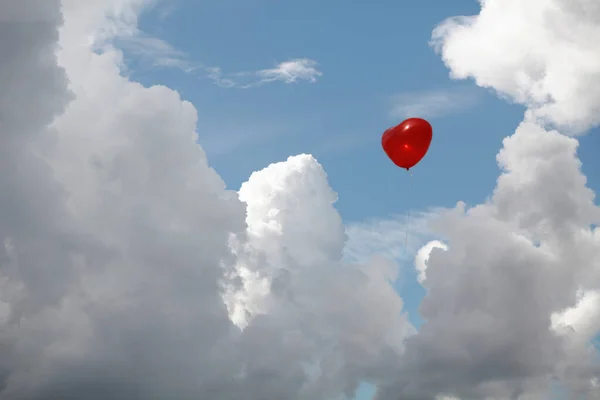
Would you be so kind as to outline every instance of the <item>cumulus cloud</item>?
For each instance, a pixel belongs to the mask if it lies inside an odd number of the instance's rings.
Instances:
[[[580,290],[578,293],[578,301],[576,305],[559,312],[551,314],[551,325],[554,330],[573,338],[581,339],[585,342],[590,341],[600,330],[600,292],[596,291],[584,291]]]
[[[527,106],[527,118],[537,122],[555,125],[566,133],[582,133],[600,122],[600,90],[595,83],[600,79],[600,54],[597,49],[600,44],[600,9],[594,0],[536,0],[525,3],[517,0],[503,1],[481,1],[481,13],[476,16],[461,16],[448,19],[433,31],[432,42],[455,78],[459,79],[472,78],[480,86],[493,89],[502,95]]]
[[[391,367],[402,352],[404,337],[415,333],[402,311],[403,304],[390,283],[398,270],[393,263],[383,260],[353,264],[343,263],[344,228],[333,204],[336,198],[319,163],[309,155],[296,156],[253,174],[238,193],[227,189],[197,143],[195,107],[164,86],[145,87],[122,76],[123,53],[111,44],[97,48],[97,37],[107,43],[135,27],[138,13],[153,2],[138,0],[82,1],[34,0],[20,1],[0,0],[0,52],[0,143],[0,400],[84,399],[336,399],[352,394],[359,382]]]
[[[392,97],[392,107],[390,113],[390,117],[404,119],[413,116],[418,116],[424,118],[430,118],[442,116],[461,111],[476,105],[478,98],[477,94],[474,90],[460,89],[453,90],[441,90],[424,92],[408,93],[399,94]]]
[[[596,50],[600,21],[596,1],[541,0],[528,2],[481,0],[481,13],[475,16],[450,18],[433,32],[434,43],[455,79],[473,78],[478,85],[495,89],[500,94],[527,106],[524,120],[512,136],[506,138],[497,159],[502,171],[493,194],[486,203],[469,208],[462,202],[432,223],[432,230],[444,238],[449,249],[432,253],[426,267],[427,294],[419,310],[426,321],[418,333],[407,340],[402,364],[391,383],[380,388],[377,399],[432,399],[439,394],[466,399],[543,399],[552,397],[552,382],[559,382],[573,397],[596,398],[600,397],[598,354],[589,341],[599,329],[595,300],[600,278],[600,233],[596,227],[600,218],[600,209],[595,202],[595,194],[587,186],[577,154],[578,141],[551,128],[560,127],[567,133],[580,133],[598,123],[599,96],[593,85],[600,73],[599,54]]]
[[[545,81],[534,86],[553,95],[546,105],[523,99],[528,108],[526,119],[506,141],[497,159],[503,171],[488,202],[468,209],[464,203],[442,213],[429,226],[446,241],[448,250],[432,252],[426,263],[427,295],[420,310],[426,322],[417,334],[403,313],[403,303],[391,285],[399,271],[390,259],[367,257],[378,251],[395,258],[403,243],[405,231],[381,245],[382,236],[344,228],[323,168],[311,155],[295,156],[254,173],[237,193],[227,189],[197,143],[195,107],[164,86],[145,87],[122,76],[123,53],[110,43],[136,29],[138,15],[152,0],[34,0],[20,1],[0,0],[0,88],[0,342],[0,400],[92,399],[340,399],[351,395],[361,380],[379,385],[378,399],[547,399],[551,382],[558,380],[575,394],[598,398],[600,373],[594,348],[588,342],[599,327],[597,297],[600,283],[600,211],[581,171],[576,153],[578,141],[540,124],[543,119],[579,130],[594,123],[595,96],[575,99],[578,112],[570,114],[571,98],[594,70],[587,34],[597,27],[597,10],[590,1],[502,2],[491,0],[482,3],[483,13],[465,25],[450,24],[435,33],[443,56],[455,76],[472,78],[507,95],[531,91],[527,80],[519,80],[520,52],[514,68],[495,69],[494,49],[472,56],[464,47],[497,32],[494,24],[476,24],[482,17],[513,27],[525,16],[536,33],[548,25],[565,26],[561,18],[581,18],[574,31],[553,30],[551,38],[539,34],[529,48],[541,70],[565,72],[533,50],[558,42],[563,59],[576,54],[588,70],[563,77],[569,84],[559,88]],[[291,81],[297,69],[287,67],[256,74],[255,79]],[[485,74],[511,72],[505,81]],[[558,5],[569,13],[551,13]]]
[[[429,242],[419,249],[416,255],[415,260],[415,267],[418,273],[417,279],[422,285],[426,278],[426,271],[428,262],[432,252],[436,249],[440,249],[445,251],[448,250],[448,246],[442,242],[435,240]]]

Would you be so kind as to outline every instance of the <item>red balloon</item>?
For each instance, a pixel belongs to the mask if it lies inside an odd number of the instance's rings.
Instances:
[[[432,139],[432,127],[426,120],[419,118],[410,118],[396,126],[388,129],[383,133],[382,140],[382,145],[385,152],[395,165],[408,170],[416,165],[424,157],[428,150]]]

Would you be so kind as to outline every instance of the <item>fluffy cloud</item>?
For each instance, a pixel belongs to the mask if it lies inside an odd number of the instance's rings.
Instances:
[[[420,248],[415,257],[415,267],[418,273],[419,274],[417,278],[422,285],[426,278],[426,271],[428,262],[432,252],[436,249],[440,249],[445,251],[448,250],[448,246],[445,244],[437,240],[435,240],[427,243],[427,244]]]
[[[539,124],[542,119],[580,131],[596,122],[597,96],[581,90],[597,66],[588,41],[597,24],[597,9],[588,1],[502,2],[491,0],[482,3],[483,13],[464,24],[447,23],[435,33],[443,56],[455,77],[470,77],[528,105],[527,118],[505,142],[497,160],[504,171],[489,202],[469,209],[462,204],[441,214],[432,226],[447,243],[447,251],[432,251],[426,263],[427,296],[420,309],[426,322],[417,334],[402,313],[402,302],[390,284],[398,274],[394,264],[380,258],[364,261],[376,246],[369,245],[350,255],[357,263],[344,262],[345,231],[333,204],[336,198],[319,163],[309,155],[295,156],[253,174],[238,193],[227,190],[196,142],[196,110],[175,92],[159,85],[148,88],[122,77],[123,58],[112,39],[135,31],[138,14],[151,0],[34,0],[20,1],[0,0],[0,88],[0,241],[0,400],[85,399],[339,399],[351,394],[361,379],[380,384],[379,399],[546,399],[552,379],[578,393],[597,398],[600,375],[589,341],[600,325],[597,302],[600,285],[600,233],[591,227],[600,217],[576,155],[577,141]],[[506,54],[487,44],[470,56],[478,39],[494,37],[497,25],[518,27],[523,18],[534,33],[506,66]],[[534,81],[521,78],[530,53],[536,67],[552,78]],[[287,81],[298,69],[286,67],[260,77]],[[543,35],[547,26],[563,27],[570,18],[581,18],[572,31],[551,28],[553,37]],[[380,248],[397,257],[403,234]],[[523,35],[498,37],[518,49]],[[567,68],[557,62],[570,56],[582,62]],[[557,43],[558,57],[547,57],[549,44]],[[552,13],[559,6],[570,12]]]
[[[528,106],[525,118],[514,134],[506,139],[497,159],[502,171],[493,194],[486,203],[470,208],[461,203],[433,223],[433,229],[448,242],[448,250],[433,252],[427,263],[427,294],[421,306],[421,313],[426,322],[418,333],[407,340],[406,352],[394,383],[381,388],[377,399],[433,399],[438,393],[465,399],[542,399],[551,397],[551,381],[556,380],[573,394],[591,398],[600,397],[598,356],[589,341],[598,331],[597,295],[600,273],[600,233],[595,226],[600,220],[600,211],[580,169],[576,140],[546,127],[545,123],[564,128],[568,133],[581,132],[599,122],[600,97],[593,84],[600,75],[600,58],[596,48],[600,20],[596,2],[585,0],[570,1],[544,0],[525,2],[488,0],[481,2],[481,12],[478,16],[452,18],[439,26],[433,33],[434,42],[454,78],[474,78],[478,85],[490,88]]]
[[[518,0],[499,1],[495,0],[481,0],[481,13],[476,16],[461,16],[448,19],[434,30],[432,40],[450,70],[453,77],[458,79],[473,78],[479,86],[491,88],[503,95],[528,106],[528,117],[536,121],[554,124],[568,132],[581,133],[600,122],[600,89],[595,84],[600,78],[600,54],[598,50],[600,8],[595,0],[532,0],[525,3]]]
[[[339,398],[345,393],[350,395],[361,380],[391,366],[403,351],[403,338],[415,332],[402,313],[402,303],[390,283],[396,272],[395,265],[383,260],[351,265],[341,262],[345,235],[324,170],[311,156],[297,156],[254,174],[238,193],[227,190],[196,142],[196,110],[175,92],[161,85],[147,88],[120,75],[123,56],[112,44],[112,39],[135,29],[138,12],[153,2],[129,0],[66,1],[0,1],[0,50],[3,55],[0,65],[0,165],[0,399],[218,399],[292,399]]]
[[[154,67],[175,68],[187,73],[196,73],[209,79],[219,86],[226,88],[237,88],[248,89],[275,82],[282,82],[286,84],[292,84],[302,81],[314,83],[324,74],[317,67],[317,62],[308,58],[292,59],[279,63],[272,68],[261,69],[256,71],[248,71],[228,73],[224,73],[220,67],[210,66],[191,60],[185,52],[175,48],[167,42],[159,38],[151,36],[134,28],[129,32],[120,32],[119,39],[110,44],[117,44],[120,49],[142,61],[144,65]],[[98,42],[95,44],[101,46],[104,42]]]

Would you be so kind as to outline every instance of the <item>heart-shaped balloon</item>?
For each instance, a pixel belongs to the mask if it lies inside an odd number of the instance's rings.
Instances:
[[[408,170],[416,165],[424,157],[428,150],[432,139],[432,127],[426,120],[419,118],[410,118],[396,126],[388,129],[383,133],[382,140],[382,146],[385,152],[395,165]]]

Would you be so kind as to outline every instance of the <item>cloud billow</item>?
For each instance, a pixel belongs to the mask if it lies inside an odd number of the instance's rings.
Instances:
[[[310,155],[295,156],[254,173],[238,192],[228,190],[197,144],[195,108],[166,86],[145,87],[121,75],[122,53],[112,45],[99,50],[80,38],[101,38],[109,44],[112,36],[135,31],[138,14],[151,0],[21,1],[0,0],[0,88],[0,242],[0,400],[99,399],[343,399],[365,380],[379,385],[378,399],[515,399],[547,398],[552,379],[577,393],[597,397],[599,375],[589,340],[597,332],[600,241],[597,228],[600,212],[579,168],[577,141],[541,125],[542,119],[580,129],[596,124],[593,92],[566,104],[587,82],[573,82],[593,75],[596,61],[582,32],[555,31],[568,53],[587,58],[585,74],[570,76],[566,86],[521,80],[526,50],[515,52],[511,68],[490,68],[505,62],[503,51],[469,54],[474,45],[496,32],[490,21],[521,21],[535,7],[567,6],[567,2],[541,1],[501,8],[492,0],[483,3],[481,16],[469,19],[470,25],[446,24],[436,34],[443,58],[456,78],[470,78],[528,105],[527,118],[505,142],[497,159],[503,171],[488,203],[469,208],[462,204],[439,215],[431,225],[446,243],[435,245],[446,250],[420,254],[421,282],[428,291],[420,310],[426,322],[417,333],[403,312],[403,303],[391,284],[399,274],[395,264],[384,259],[364,257],[373,243],[348,251],[344,226],[333,204],[337,199],[320,164]],[[581,18],[581,29],[595,30],[598,24],[591,1],[572,1],[564,18]],[[561,66],[539,51],[533,63],[560,78]],[[563,14],[552,14],[552,20],[534,19],[530,28],[539,33]],[[555,99],[548,108],[528,98],[545,92]],[[404,234],[389,239],[395,256]],[[288,76],[270,71],[260,75],[266,79]],[[379,237],[353,232],[354,239]],[[292,75],[299,71],[290,65],[282,70]],[[534,35],[545,49],[545,35]],[[355,257],[356,263],[345,262],[344,255]],[[576,106],[581,113],[567,113]]]
[[[136,16],[151,1],[126,0],[0,2],[2,21],[0,73],[0,148],[3,153],[0,184],[0,400],[27,399],[289,399],[339,398],[345,393],[350,395],[365,376],[391,362],[388,355],[403,353],[403,338],[415,332],[402,313],[403,302],[393,289],[394,266],[385,260],[351,265],[342,263],[344,229],[323,169],[311,155],[297,156],[258,172],[237,192],[227,190],[197,142],[195,108],[166,86],[145,87],[121,75],[122,53],[113,46],[95,47],[93,37],[110,44],[111,36],[135,30]],[[274,72],[266,72],[264,79],[274,79]]]
[[[597,354],[590,341],[598,330],[582,328],[581,320],[590,318],[589,327],[598,326],[596,308],[584,305],[597,298],[600,258],[599,233],[595,226],[600,219],[600,209],[595,202],[595,194],[587,186],[577,154],[578,141],[550,128],[557,125],[570,134],[581,133],[598,123],[597,112],[600,102],[592,82],[600,73],[600,55],[590,41],[600,27],[595,1],[575,1],[543,0],[528,2],[490,1],[481,2],[481,12],[478,16],[450,18],[433,31],[434,44],[455,79],[472,78],[479,86],[488,87],[527,106],[524,120],[512,136],[505,138],[497,159],[502,171],[493,194],[486,203],[469,208],[461,203],[433,223],[434,230],[446,241],[448,251],[434,251],[428,261],[424,283],[428,291],[420,310],[426,322],[415,336],[408,339],[402,367],[392,383],[381,388],[376,399],[432,399],[440,393],[464,399],[534,399],[551,397],[553,379],[571,393],[590,398],[599,397]],[[572,321],[567,315],[583,313]]]

